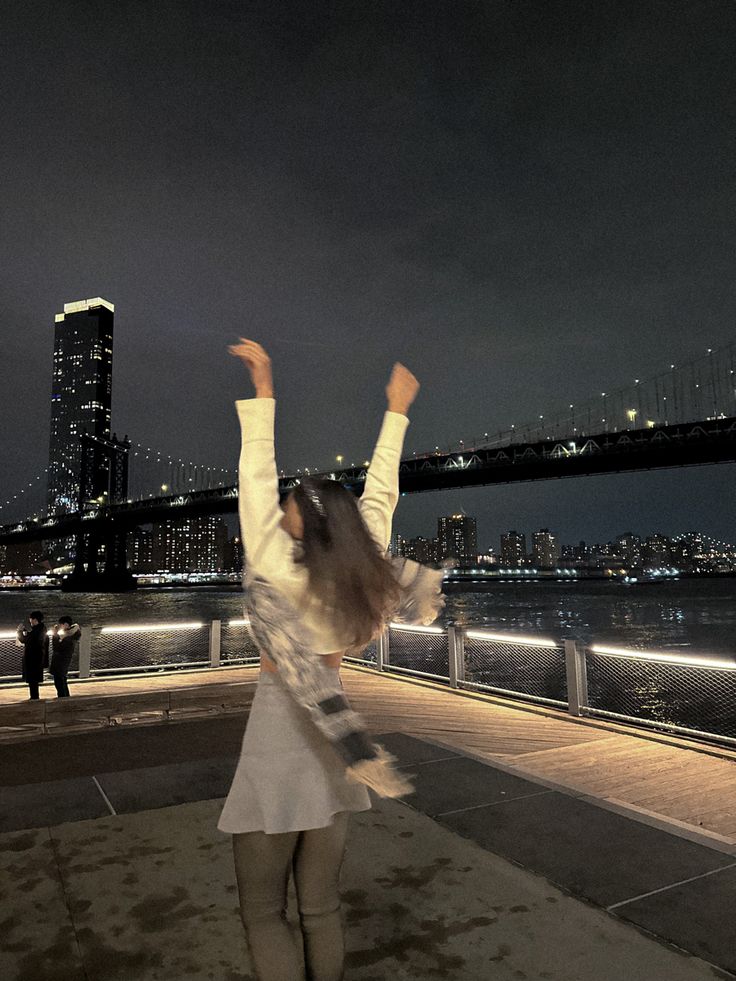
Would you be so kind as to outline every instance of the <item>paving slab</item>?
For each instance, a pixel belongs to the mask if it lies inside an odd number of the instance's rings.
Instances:
[[[228,793],[237,763],[237,757],[224,757],[100,774],[96,778],[117,813],[130,813],[196,801],[223,797]]]
[[[547,789],[534,782],[504,772],[490,765],[461,756],[430,762],[410,770],[416,793],[405,799],[412,806],[430,816],[549,792]]]
[[[443,816],[438,819],[442,824],[487,849],[544,876],[570,892],[605,907],[732,863],[732,856],[654,828],[582,800],[552,791],[539,796],[532,796]]]
[[[710,981],[723,975],[707,964],[663,945],[604,912],[567,896],[544,880],[506,862],[399,802],[383,801],[372,811],[353,816],[342,883],[347,946],[346,981],[433,981],[532,981],[624,981],[645,977],[670,981]],[[3,981],[217,981],[254,981],[239,916],[230,840],[215,827],[223,801],[214,800],[54,827],[50,833],[54,848],[43,844],[43,831],[0,836],[0,861],[12,869],[13,896],[3,896],[15,912],[2,937],[13,949],[0,960]],[[64,892],[66,915],[58,889],[53,893],[54,903],[36,905],[26,879],[55,851]],[[71,940],[75,933],[84,973],[80,974]],[[22,859],[3,859],[20,842]],[[292,891],[289,917],[294,923]]]
[[[77,778],[68,780],[32,784],[2,788],[2,805],[0,809],[0,832],[49,826],[70,821],[76,821],[105,816],[109,810],[91,778]]]
[[[206,758],[238,754],[246,723],[245,715],[229,715],[223,717],[181,721],[150,727],[127,727],[64,735],[46,736],[31,742],[7,744],[0,743],[0,787],[24,784],[30,776],[37,782],[166,764]]]
[[[47,828],[0,834],[0,976],[6,981],[88,981],[75,937],[72,919],[67,903],[51,837]]]
[[[617,915],[679,945],[708,960],[720,965],[736,975],[736,868],[731,867],[625,905],[616,910]]]
[[[398,732],[391,732],[375,736],[377,741],[395,757],[400,765],[421,764],[458,756],[462,755],[456,751],[446,749],[430,742],[423,740]]]

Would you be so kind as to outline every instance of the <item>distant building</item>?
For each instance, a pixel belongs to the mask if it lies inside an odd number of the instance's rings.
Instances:
[[[436,539],[427,539],[421,536],[415,538],[402,541],[403,550],[402,554],[404,557],[423,564],[429,564],[438,562],[438,544]]]
[[[701,534],[691,532],[674,538],[671,543],[671,554],[672,562],[680,569],[684,571],[701,572],[711,571],[723,566],[724,560],[726,568],[730,568],[731,564],[726,554],[714,552],[713,541],[709,541]]]
[[[500,563],[501,567],[516,568],[520,568],[526,564],[526,539],[525,534],[513,530],[501,536]]]
[[[137,527],[130,532],[127,538],[127,563],[131,573],[149,573],[154,571],[153,556],[153,531]]]
[[[486,552],[482,553],[477,556],[477,564],[480,566],[491,567],[495,567],[499,565],[499,558],[495,553],[493,549],[489,548]]]
[[[614,546],[617,554],[628,567],[636,567],[641,565],[642,551],[642,541],[640,536],[634,535],[631,531],[618,536],[615,540]]]
[[[242,572],[244,561],[244,549],[240,536],[236,535],[228,539],[225,550],[224,565],[225,572]]]
[[[455,515],[438,518],[437,555],[438,561],[453,559],[463,564],[475,564],[478,554],[476,519],[466,515]]]
[[[225,555],[228,537],[227,527],[222,518],[215,516],[203,516],[180,521],[169,520],[155,524],[153,528],[153,563],[154,571],[174,573],[214,572],[225,570]]]
[[[5,574],[12,574],[20,576],[43,575],[51,568],[43,543],[37,542],[29,543],[9,544],[4,547],[4,557],[1,572]]]
[[[589,568],[598,570],[619,567],[621,563],[621,559],[617,555],[614,545],[610,543],[591,544],[588,548],[588,558],[587,563]]]
[[[562,545],[560,551],[560,563],[566,567],[580,569],[586,569],[589,565],[589,556],[590,550],[585,542],[580,542],[579,545]]]
[[[655,534],[647,537],[643,543],[642,548],[642,565],[646,568],[664,568],[669,567],[672,563],[672,543],[668,537],[660,534]]]
[[[395,556],[402,557],[404,556],[404,549],[406,540],[402,535],[397,532],[392,534],[389,548],[390,554]]]
[[[83,431],[102,439],[110,439],[114,305],[101,297],[64,304],[64,311],[55,316],[55,323],[47,500],[49,513],[63,513],[77,510],[81,464],[81,438]]]
[[[589,560],[591,553],[591,546],[584,541],[582,539],[577,546],[573,546],[572,558],[584,564]]]
[[[560,552],[560,546],[555,536],[550,533],[548,529],[542,529],[532,534],[532,555],[531,560],[534,567],[545,569],[555,568],[559,564]]]

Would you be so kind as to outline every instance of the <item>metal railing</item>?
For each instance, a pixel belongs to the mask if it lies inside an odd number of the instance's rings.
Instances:
[[[83,627],[78,647],[70,666],[69,677],[81,679],[128,674],[225,667],[258,663],[259,655],[247,629],[247,620],[152,623]],[[16,683],[21,680],[21,651],[15,643],[15,631],[2,630],[0,634],[0,683]]]
[[[579,644],[573,640],[557,641],[465,627],[409,627],[393,624],[359,654],[348,656],[347,661],[380,671],[413,676],[447,684],[451,689],[485,692],[568,710],[572,716],[598,717],[736,745],[736,660]],[[78,651],[71,665],[70,677],[81,679],[109,676],[257,664],[259,654],[244,619],[83,627]],[[20,682],[21,651],[15,644],[15,631],[0,631],[0,683]]]

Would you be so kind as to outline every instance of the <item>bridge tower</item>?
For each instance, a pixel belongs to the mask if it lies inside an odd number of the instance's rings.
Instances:
[[[99,530],[90,532],[80,531],[76,536],[74,573],[62,579],[62,588],[67,591],[118,591],[135,588],[136,582],[127,569],[127,530],[109,518]],[[127,501],[130,442],[127,436],[120,442],[114,432],[109,440],[83,432],[81,439],[81,466],[77,507],[82,515],[103,511],[111,504]],[[99,554],[103,547],[105,557],[102,572],[98,568]]]

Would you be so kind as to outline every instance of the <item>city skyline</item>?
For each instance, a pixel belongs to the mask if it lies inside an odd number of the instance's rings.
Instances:
[[[46,3],[30,0],[4,11],[1,74],[5,83],[0,288],[0,327],[6,372],[1,392],[0,498],[6,501],[44,472],[49,423],[45,366],[53,362],[53,313],[72,298],[103,296],[116,306],[115,429],[175,457],[232,470],[239,438],[232,401],[249,393],[244,376],[224,348],[241,333],[255,334],[273,354],[276,379],[278,465],[286,470],[369,456],[380,422],[385,382],[394,359],[404,360],[423,382],[405,445],[409,454],[525,423],[688,360],[732,341],[734,321],[731,133],[736,7],[728,0],[697,0],[668,16],[654,0],[604,7],[576,2],[539,5],[391,4],[384,0],[367,5],[236,3]],[[472,510],[483,538],[528,512],[561,529],[580,521],[587,536],[602,513],[616,526],[626,510],[647,527],[658,517],[667,532],[692,522],[719,536],[736,527],[732,464],[705,469],[443,495],[443,511]],[[417,526],[437,509],[429,497],[400,504],[400,521]],[[77,54],[87,46],[108,55],[82,72]],[[95,152],[101,132],[111,152]]]
[[[478,542],[478,555],[495,555],[500,558],[504,550],[504,540],[508,538],[510,548],[516,547],[517,556],[525,561],[531,559],[534,554],[536,536],[553,539],[562,555],[565,550],[585,546],[592,550],[601,550],[620,544],[624,547],[630,547],[626,540],[630,539],[641,544],[651,539],[660,539],[675,543],[681,540],[695,538],[706,540],[725,551],[736,553],[736,537],[730,541],[719,539],[693,528],[671,535],[665,535],[659,530],[624,530],[609,538],[598,538],[586,539],[579,537],[565,542],[556,532],[537,523],[529,528],[511,528],[498,533],[496,544],[490,543],[485,547],[487,540]],[[450,554],[442,544],[439,535],[431,538],[425,534],[415,535],[404,534],[402,530],[395,526],[392,542],[395,549],[397,542],[422,542],[439,548],[441,558]],[[475,525],[475,517],[468,515],[464,517]],[[438,524],[450,516],[443,517],[439,516],[437,520]],[[544,542],[539,542],[540,547],[544,548]]]

